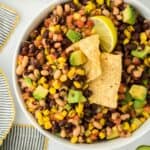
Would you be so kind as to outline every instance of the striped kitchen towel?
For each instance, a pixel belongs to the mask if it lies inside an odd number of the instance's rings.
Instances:
[[[3,141],[6,137],[9,132],[14,120],[15,112],[14,104],[13,99],[11,95],[7,80],[4,73],[0,70],[0,145],[1,145]]]
[[[17,22],[18,22],[19,18],[16,12],[11,8],[10,8],[7,6],[1,3],[0,4],[0,51],[1,49],[4,45],[8,39],[10,37],[11,33],[16,26]]]
[[[46,137],[45,137],[32,126],[30,125],[14,125],[6,139],[4,141],[1,147],[0,146],[0,150],[47,150],[48,141]]]

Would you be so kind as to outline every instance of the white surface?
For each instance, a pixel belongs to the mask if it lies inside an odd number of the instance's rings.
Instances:
[[[12,95],[13,93],[12,83],[11,72],[12,68],[11,67],[11,62],[13,54],[13,51],[15,47],[15,44],[20,35],[20,33],[24,30],[24,26],[31,20],[41,7],[42,7],[47,4],[43,2],[42,1],[42,0],[21,0],[11,0],[13,1],[7,0],[0,0],[0,2],[3,2],[15,8],[20,16],[20,20],[16,30],[15,31],[8,42],[7,45],[2,52],[1,54],[0,52],[0,66],[5,72],[9,80],[10,85],[12,90]],[[121,150],[135,150],[135,149],[138,145],[145,144],[150,144],[150,132],[143,137],[134,143],[125,147],[120,149]],[[24,115],[20,109],[20,108],[14,96],[14,98],[16,106],[16,118],[15,122],[18,123],[30,123]],[[72,150],[65,147],[63,147],[57,143],[57,144],[52,141],[49,141],[49,149],[54,150]],[[148,5],[149,0],[143,0],[144,3],[145,1]],[[49,1],[47,0],[43,0],[44,1]],[[111,146],[110,149],[111,150]]]

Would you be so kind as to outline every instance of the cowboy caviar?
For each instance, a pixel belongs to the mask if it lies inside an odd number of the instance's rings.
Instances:
[[[29,112],[35,117],[39,125],[43,127],[46,130],[60,137],[68,139],[72,143],[92,143],[97,141],[108,140],[119,137],[128,137],[148,119],[150,114],[150,31],[150,21],[145,19],[131,6],[121,0],[106,1],[104,0],[74,0],[63,4],[57,5],[42,22],[38,27],[31,32],[27,40],[23,42],[17,58],[17,64],[16,73],[18,77],[18,81],[22,94],[23,99]],[[93,16],[101,16],[99,15],[105,16],[110,18],[117,29],[117,32],[119,39],[112,53],[115,54],[122,54],[123,60],[122,77],[118,93],[118,104],[117,108],[110,108],[95,104],[89,103],[89,98],[93,93],[87,81],[86,71],[83,65],[88,60],[80,51],[71,52],[65,50],[72,44],[93,34],[94,23],[90,18]],[[79,61],[74,58],[76,54]]]

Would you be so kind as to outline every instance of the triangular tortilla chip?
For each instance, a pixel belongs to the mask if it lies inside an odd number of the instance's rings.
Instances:
[[[93,35],[88,37],[84,39],[83,39],[76,43],[70,46],[68,49],[79,50],[80,50],[84,53],[88,60],[87,62],[84,66],[87,74],[88,82],[93,80],[100,76],[101,74],[101,67],[99,59],[100,57],[99,45],[100,43],[99,39],[99,35]]]
[[[115,55],[107,53],[101,53],[101,61],[102,73],[100,77],[99,77],[95,80],[90,83],[90,87],[93,92],[93,94],[90,98],[90,102],[93,103],[100,104],[100,105],[112,108],[116,108],[117,106],[117,95],[119,87],[121,80],[122,64],[121,55]]]

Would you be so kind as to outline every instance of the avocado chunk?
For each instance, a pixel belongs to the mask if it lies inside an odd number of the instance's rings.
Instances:
[[[81,52],[83,51],[78,50],[73,52],[72,52],[70,56],[69,61],[72,66],[77,66],[85,64],[87,60],[86,56]]]
[[[48,90],[43,87],[40,85],[35,89],[35,91],[33,93],[33,97],[38,100],[40,100],[46,98],[47,94],[48,94]]]
[[[144,50],[133,50],[131,51],[131,55],[136,57],[140,59],[144,59],[149,53],[150,55],[150,46],[146,46]]]
[[[150,150],[150,146],[144,145],[140,146],[135,150]]]
[[[129,92],[133,98],[133,99],[140,100],[145,100],[147,93],[147,88],[141,85],[134,85],[136,84],[132,85],[129,91]]]
[[[25,77],[24,79],[24,83],[25,83],[27,87],[32,87],[33,83],[32,85],[32,81],[29,77]]]
[[[80,33],[73,30],[69,29],[67,33],[66,34],[67,38],[73,43],[78,42],[81,38],[81,34]]]
[[[117,128],[115,127],[113,127],[110,135],[107,136],[108,141],[109,140],[119,137],[119,132]]]
[[[70,91],[69,89],[68,99],[67,97],[68,103],[74,103],[85,102],[86,100],[86,99],[83,95],[81,91],[79,91],[71,89]]]
[[[146,103],[145,99],[144,101],[139,100],[135,100],[133,105],[135,109],[138,109],[143,108]]]
[[[122,14],[123,12],[123,22],[129,24],[134,25],[136,21],[137,14],[134,8],[130,5],[129,5],[123,10]]]

